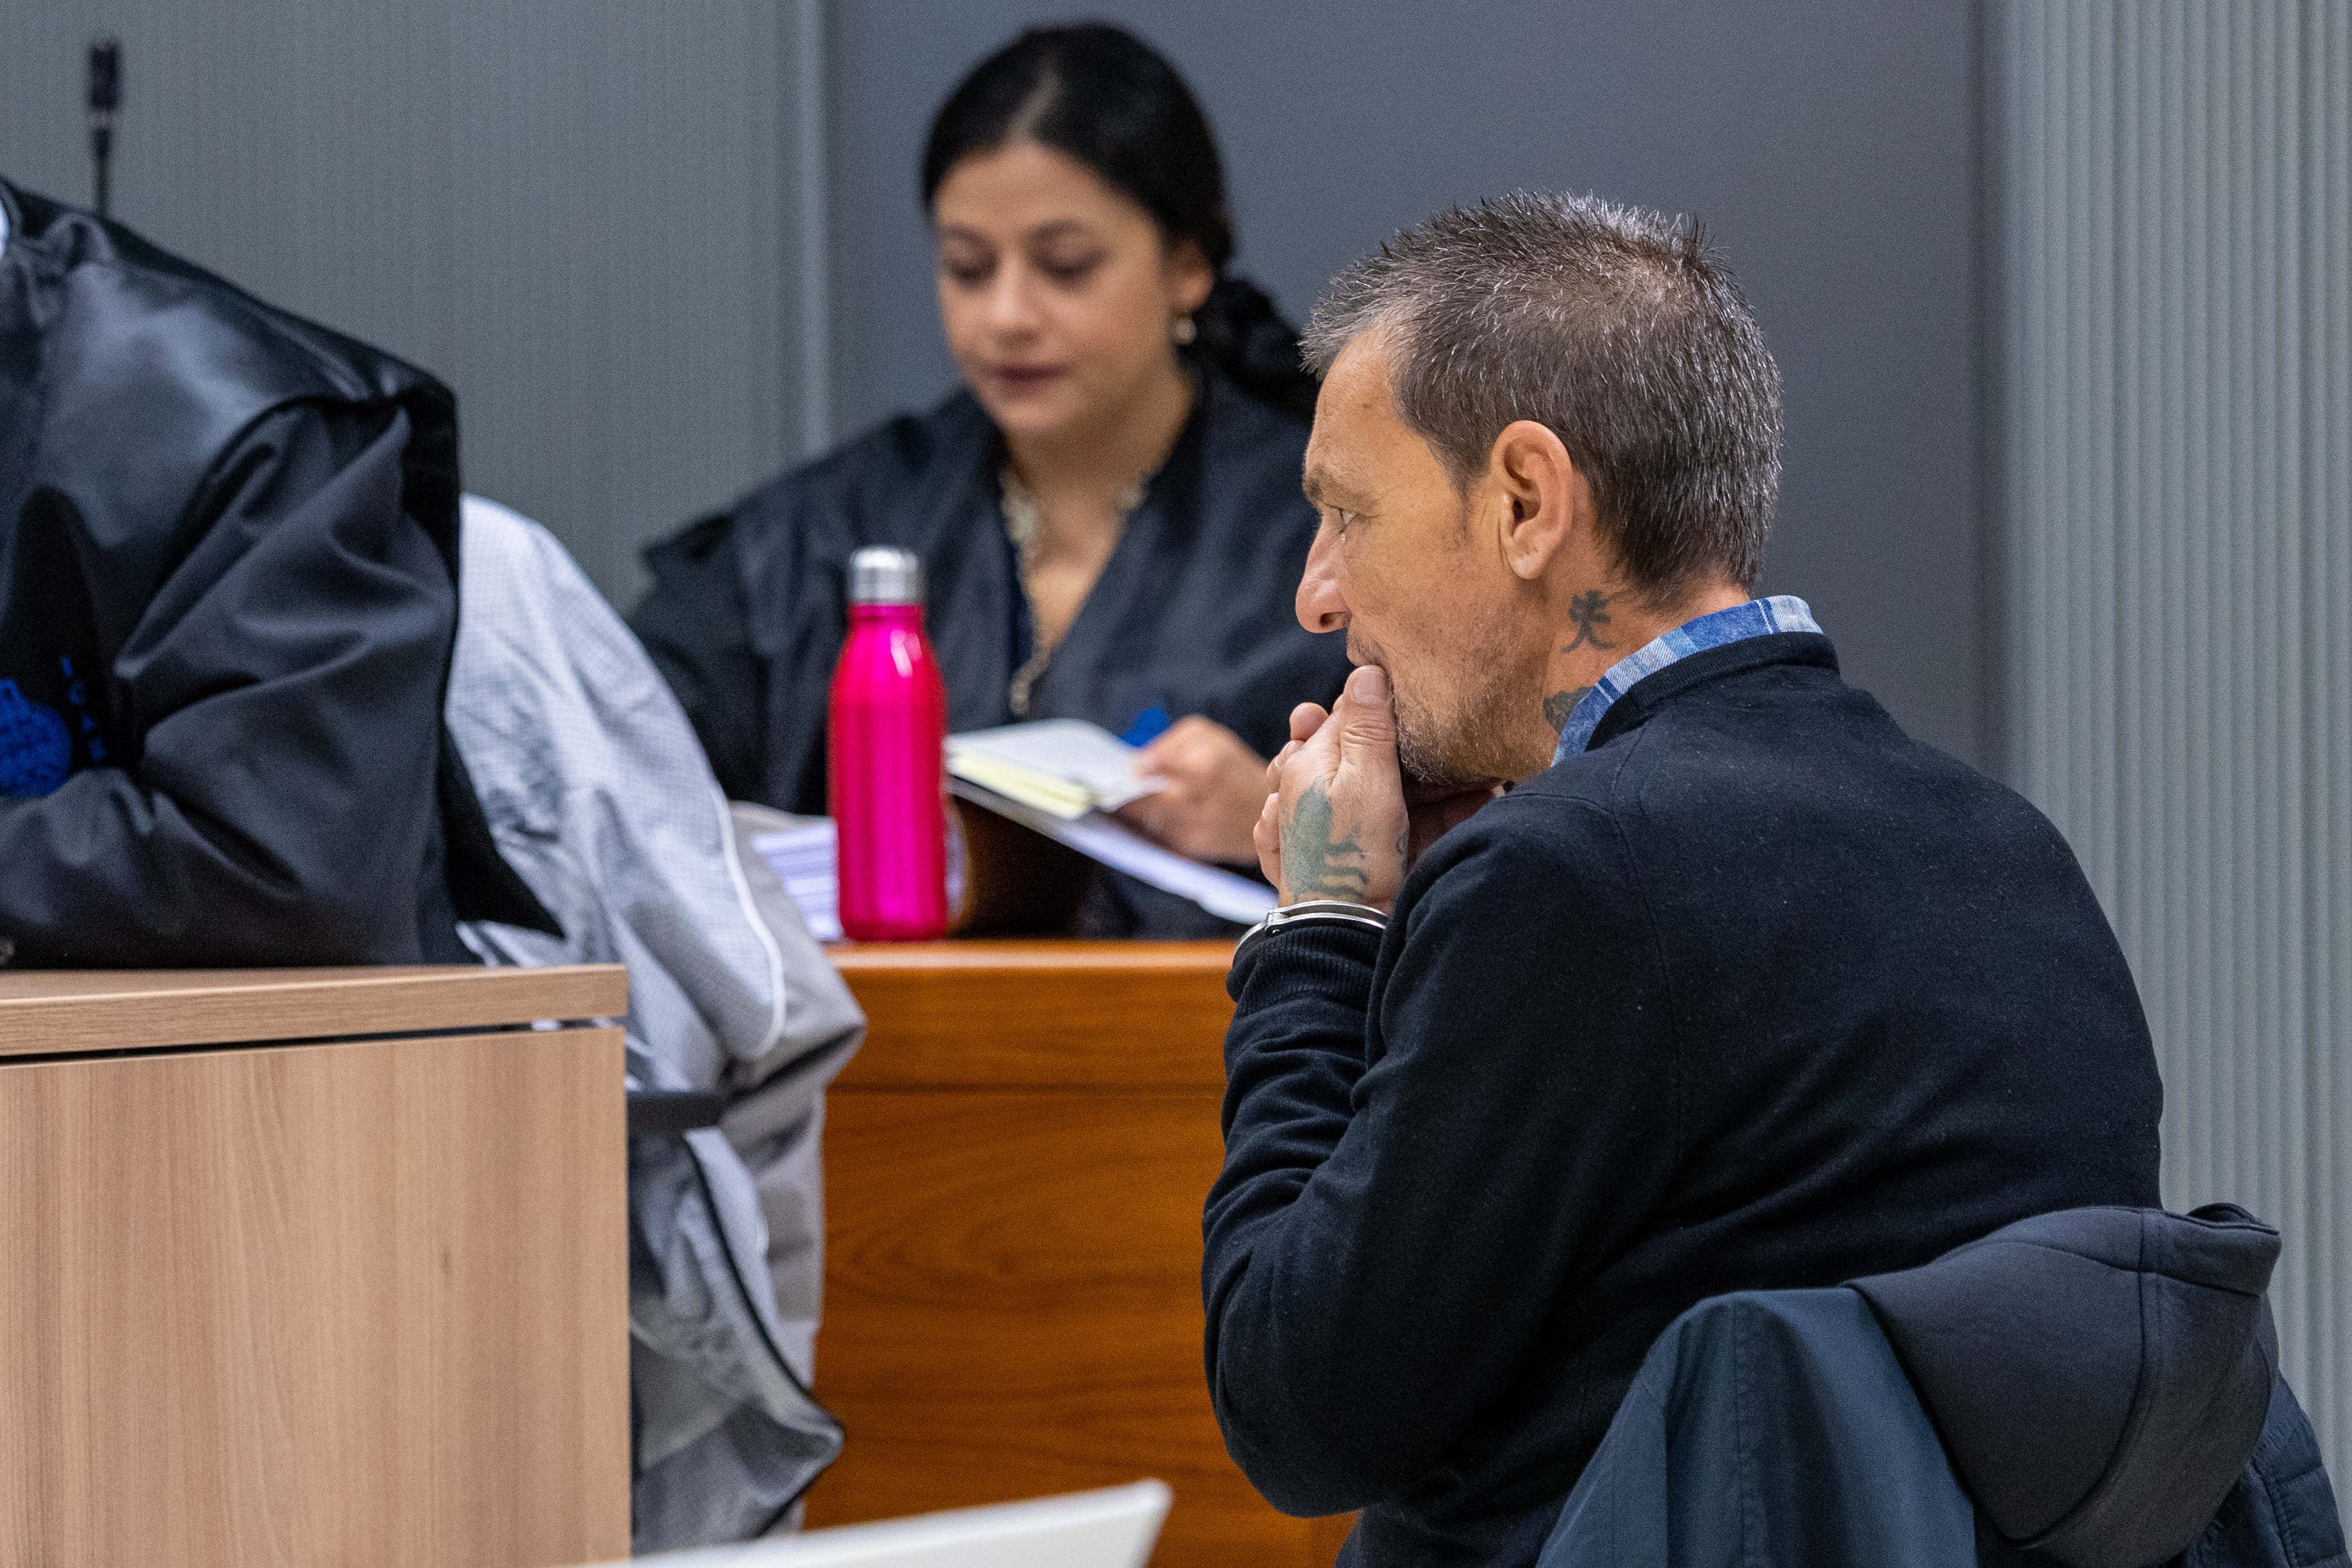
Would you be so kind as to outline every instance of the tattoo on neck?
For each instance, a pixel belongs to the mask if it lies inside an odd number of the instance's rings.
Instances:
[[[1564,732],[1576,707],[1594,688],[1587,687],[1552,693],[1544,700],[1543,707],[1546,720],[1556,735]]]
[[[1318,782],[1303,790],[1281,825],[1280,844],[1284,871],[1293,900],[1327,899],[1360,901],[1369,885],[1364,851],[1352,837],[1338,837],[1327,786]]]
[[[1590,590],[1573,596],[1568,607],[1570,615],[1577,628],[1576,636],[1561,651],[1570,651],[1585,645],[1604,651],[1615,646],[1602,637],[1601,629],[1609,625],[1611,618],[1607,612],[1608,596],[1600,590]]]

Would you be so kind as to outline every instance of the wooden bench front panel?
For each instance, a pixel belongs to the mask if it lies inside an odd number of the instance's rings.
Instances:
[[[872,1022],[868,1042],[830,1094],[824,1136],[828,1252],[816,1390],[848,1428],[844,1457],[809,1495],[811,1524],[841,1523],[1160,1478],[1176,1497],[1154,1563],[1160,1568],[1326,1568],[1350,1521],[1289,1520],[1263,1502],[1225,1455],[1206,1394],[1199,1283],[1201,1205],[1220,1166],[1225,944],[974,943],[839,950],[836,957]]]

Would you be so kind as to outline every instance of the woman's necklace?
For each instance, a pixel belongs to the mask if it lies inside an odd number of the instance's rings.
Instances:
[[[1033,649],[1030,658],[1011,677],[1008,692],[1010,709],[1017,720],[1027,717],[1034,688],[1076,615],[1049,637],[1039,616],[1034,582],[1043,517],[1038,502],[1008,465],[1001,470],[1001,507],[1007,533],[1016,551],[1019,576],[1033,631]],[[1145,484],[1139,479],[1122,488],[1113,499],[1118,517],[1113,542],[1114,551],[1130,516],[1144,498]]]

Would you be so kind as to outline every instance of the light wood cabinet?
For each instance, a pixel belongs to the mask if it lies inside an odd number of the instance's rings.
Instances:
[[[625,980],[616,968],[538,971],[378,970],[147,974],[0,974],[0,1563],[72,1567],[150,1561],[191,1568],[384,1564],[524,1568],[622,1556],[628,1547],[625,1111],[620,1034],[581,1022],[625,1012]]]

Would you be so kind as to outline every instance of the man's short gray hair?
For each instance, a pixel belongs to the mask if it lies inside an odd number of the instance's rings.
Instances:
[[[1340,274],[1316,308],[1303,338],[1308,366],[1321,376],[1353,339],[1370,331],[1386,337],[1398,415],[1428,441],[1460,489],[1484,472],[1495,439],[1514,420],[1537,420],[1556,433],[1592,488],[1602,527],[1631,586],[1661,605],[1717,574],[1752,590],[1776,506],[1781,422],[1779,373],[1733,277],[1695,224],[1587,196],[1523,192],[1447,211],[1403,231]]]

